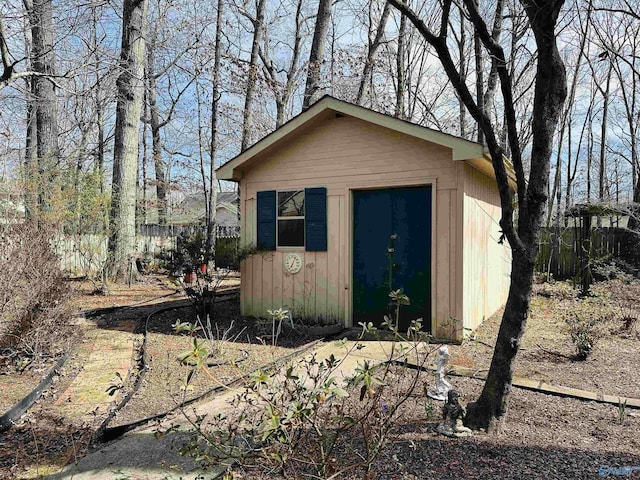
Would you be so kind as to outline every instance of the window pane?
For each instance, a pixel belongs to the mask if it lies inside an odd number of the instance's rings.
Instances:
[[[297,191],[278,192],[278,217],[293,216],[304,216],[304,190]]]
[[[278,246],[304,246],[304,219],[286,219],[284,220],[278,220]]]

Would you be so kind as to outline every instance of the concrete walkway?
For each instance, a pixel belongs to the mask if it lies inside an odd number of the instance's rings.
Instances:
[[[193,460],[179,455],[176,450],[188,439],[189,420],[181,413],[164,420],[160,426],[145,427],[130,433],[83,458],[75,465],[70,466],[50,479],[90,479],[95,480],[120,478],[136,480],[151,479],[183,479],[212,478],[225,471],[225,467],[205,471],[201,471]],[[358,363],[366,361],[380,362],[389,359],[394,348],[391,342],[362,341],[363,348],[357,349],[353,348],[356,342],[329,342],[319,344],[308,356],[315,354],[319,362],[333,355],[337,359],[344,359],[333,374],[340,381],[352,375]],[[199,415],[209,415],[223,413],[232,408],[230,402],[241,389],[232,389],[212,399],[195,406],[195,412]],[[179,431],[157,438],[156,432],[177,425]],[[398,357],[398,349],[396,344],[394,358]]]
[[[91,423],[106,416],[114,398],[106,392],[109,386],[120,381],[116,374],[125,380],[132,363],[135,340],[143,337],[133,334],[134,322],[124,321],[108,329],[98,327],[94,322],[81,318],[77,321],[82,324],[85,334],[84,344],[78,349],[77,354],[81,358],[82,369],[64,391],[60,393],[55,403],[55,409],[61,412],[64,416],[80,423]]]

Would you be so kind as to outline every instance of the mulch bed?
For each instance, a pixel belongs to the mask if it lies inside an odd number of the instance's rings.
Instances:
[[[270,342],[271,324],[262,324],[254,319],[242,318],[239,312],[239,304],[237,300],[216,304],[216,317],[220,320],[212,325],[212,331],[206,339],[200,330],[196,339],[210,353],[209,364],[206,369],[199,369],[186,381],[192,368],[177,361],[180,354],[193,347],[193,337],[175,334],[172,326],[178,319],[182,322],[197,322],[194,308],[184,308],[166,311],[152,316],[149,322],[146,350],[147,370],[144,374],[139,390],[109,426],[121,425],[165,412],[184,401],[198,396],[217,386],[224,385],[240,377],[245,376],[259,368],[291,353],[297,348],[309,342],[311,338],[288,331],[282,333],[275,345]]]
[[[624,283],[617,280],[595,284],[593,288],[596,297],[579,300],[567,282],[558,282],[551,284],[535,285],[531,313],[522,342],[522,347],[515,361],[516,374],[552,384],[615,395],[640,398],[640,318],[628,329],[624,328],[623,317],[630,314],[640,317],[640,282]],[[490,364],[493,348],[502,316],[502,310],[484,321],[472,338],[459,346],[453,345],[449,347],[453,364],[478,369],[487,369]],[[578,308],[586,312],[598,310],[604,317],[598,326],[601,332],[592,352],[585,361],[575,361],[575,348],[570,339],[566,319]]]

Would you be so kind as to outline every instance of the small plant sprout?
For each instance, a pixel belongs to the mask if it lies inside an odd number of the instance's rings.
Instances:
[[[109,385],[105,391],[109,396],[113,396],[119,391],[124,389],[124,380],[122,376],[119,372],[115,372],[115,379],[112,380]]]
[[[618,402],[618,420],[620,425],[624,425],[625,422],[627,417],[626,406],[627,408],[627,399],[624,400],[624,403],[619,397]]]
[[[191,366],[198,368],[205,366],[209,353],[198,340],[195,336],[193,339],[192,348],[184,351],[178,355],[178,360],[183,364]]]
[[[288,319],[292,329],[293,327],[293,322],[292,317],[290,311],[282,308],[275,310],[267,310],[267,313],[271,316],[272,322],[272,333],[271,338],[273,347],[277,342],[277,340],[282,330],[282,322],[286,319]]]
[[[194,323],[186,322],[182,322],[178,320],[173,324],[171,325],[174,330],[174,332],[178,334],[185,333],[190,336],[194,336],[198,331],[202,329],[201,326]]]

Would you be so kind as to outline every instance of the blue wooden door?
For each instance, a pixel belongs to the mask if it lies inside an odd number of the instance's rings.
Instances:
[[[405,331],[412,320],[422,317],[424,329],[430,329],[431,304],[431,187],[425,186],[353,191],[353,314],[354,326],[361,322],[371,322],[378,327],[382,323],[384,315],[389,313],[389,262],[386,255],[391,235],[395,233],[392,284],[393,289],[402,288],[410,299],[411,305],[401,307],[400,329]]]

